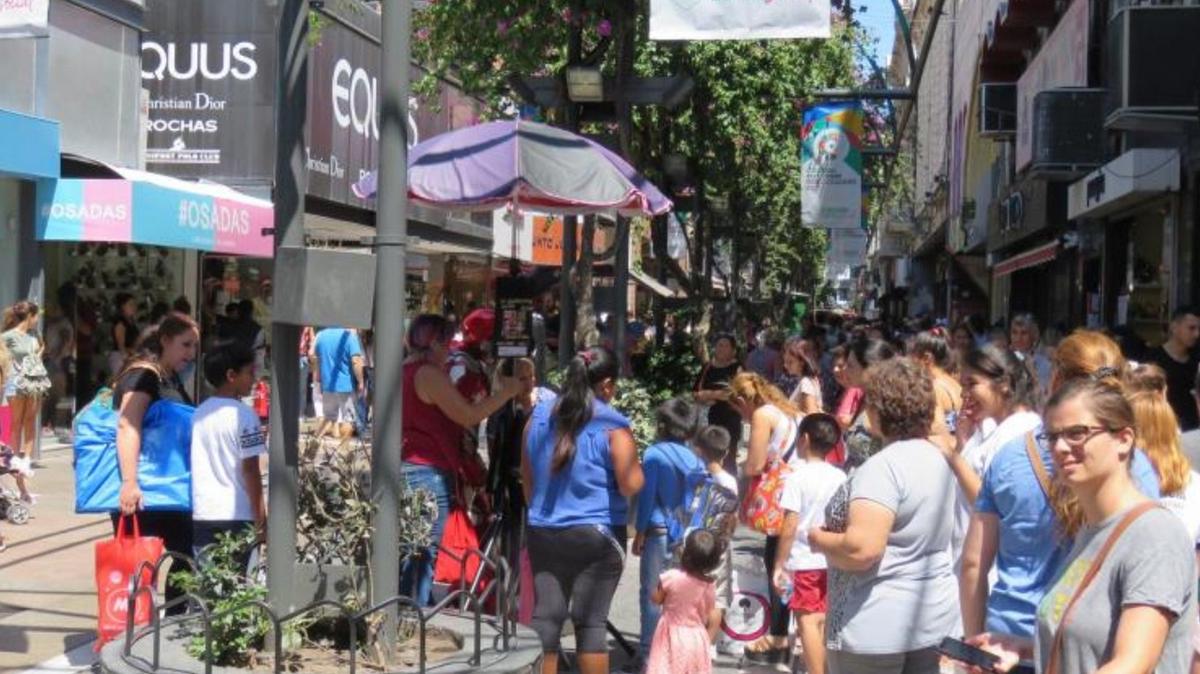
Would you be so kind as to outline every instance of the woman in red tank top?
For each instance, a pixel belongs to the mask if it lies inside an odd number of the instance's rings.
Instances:
[[[409,489],[427,489],[434,497],[439,508],[432,534],[434,544],[423,550],[408,550],[402,565],[401,593],[424,605],[430,604],[433,581],[433,571],[444,525],[449,514],[452,495],[456,493],[457,476],[464,462],[462,443],[464,429],[477,425],[497,411],[520,391],[520,382],[514,378],[503,377],[498,380],[497,393],[476,403],[470,402],[461,395],[450,380],[446,367],[455,326],[441,316],[425,314],[415,318],[409,328],[407,339],[408,356],[403,369],[402,457],[404,478]]]

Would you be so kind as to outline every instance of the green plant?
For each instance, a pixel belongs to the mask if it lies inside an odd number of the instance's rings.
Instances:
[[[261,649],[271,624],[261,607],[254,606],[253,602],[267,600],[267,587],[244,574],[246,551],[257,544],[256,532],[248,526],[243,532],[235,534],[219,534],[215,543],[206,550],[205,556],[195,572],[187,571],[178,572],[172,575],[183,590],[197,596],[205,602],[211,615],[211,663],[221,666],[246,666],[252,664],[256,652]],[[188,643],[188,652],[196,658],[205,659],[205,642],[203,634],[195,634]]]

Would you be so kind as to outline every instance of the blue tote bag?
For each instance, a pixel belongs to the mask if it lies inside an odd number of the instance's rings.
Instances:
[[[193,406],[168,400],[160,400],[151,404],[143,420],[141,453],[138,466],[138,482],[143,494],[144,508],[149,511],[191,511],[190,452]],[[75,417],[74,426],[75,509],[77,513],[104,513],[118,510],[121,481],[116,443],[118,412],[113,408],[112,391],[105,389]]]

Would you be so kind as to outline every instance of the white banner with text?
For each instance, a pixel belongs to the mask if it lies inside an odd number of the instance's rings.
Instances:
[[[0,0],[0,39],[37,37],[46,36],[48,31],[49,0]]]
[[[650,35],[651,40],[740,40],[763,39],[829,38],[831,32],[831,13],[830,0],[651,0]]]

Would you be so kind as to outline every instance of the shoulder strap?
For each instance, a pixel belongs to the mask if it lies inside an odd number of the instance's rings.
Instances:
[[[1033,432],[1031,431],[1026,434],[1026,452],[1040,486],[1047,499],[1051,496],[1050,479],[1046,468],[1043,461]]]
[[[1098,574],[1111,551],[1126,529],[1145,513],[1160,506],[1155,501],[1146,501],[1134,507],[1125,514],[1099,550],[1084,576],[1079,583],[1065,609],[1055,632],[1049,663],[1043,674],[1058,674],[1058,664],[1065,633],[1064,627],[1068,622],[1078,601]]]

